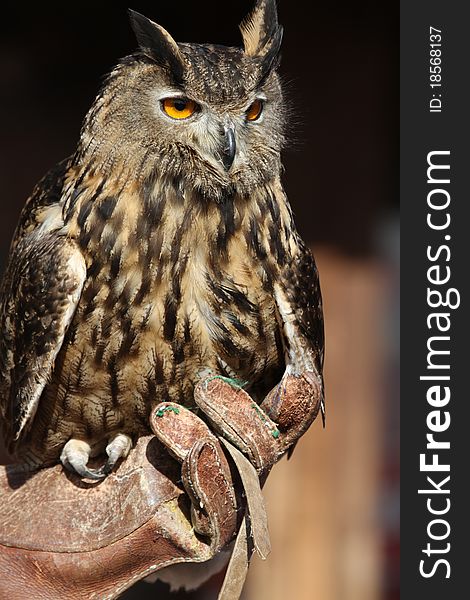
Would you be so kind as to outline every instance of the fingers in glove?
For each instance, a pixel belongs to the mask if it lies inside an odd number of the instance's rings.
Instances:
[[[151,428],[155,435],[182,464],[182,482],[192,502],[192,520],[195,530],[200,534],[210,536],[212,549],[216,551],[231,541],[237,529],[237,502],[230,467],[218,440],[211,432],[208,426],[196,415],[187,409],[175,403],[165,402],[158,405],[153,411],[150,418]]]
[[[322,393],[322,382],[315,373],[310,371],[305,371],[299,375],[286,374],[281,381],[266,397],[261,404],[261,408],[269,418],[276,422],[280,432],[280,443],[284,452],[303,435],[317,416],[321,405]]]
[[[224,463],[225,457],[222,452],[218,441],[203,439],[195,442],[182,464],[182,479],[186,490],[192,501],[193,513],[193,524],[197,532],[205,535],[209,535],[211,540],[211,547],[215,552],[223,548],[233,537],[237,527],[237,505],[235,493],[231,481],[227,476]]]
[[[167,448],[172,455],[181,463],[186,457],[191,448],[197,440],[206,438],[211,439],[216,439],[205,422],[196,415],[184,407],[178,404],[170,402],[162,402],[155,407],[150,416],[150,425],[152,430],[155,435]]]
[[[318,414],[321,402],[322,392],[321,382],[313,372],[306,371],[300,375],[286,374],[278,386],[273,389],[259,407],[254,401],[242,388],[223,377],[208,377],[196,386],[194,396],[196,402],[216,430],[246,455],[258,471],[264,470],[272,466],[286,451],[308,428]]]
[[[196,385],[194,395],[195,400],[210,422],[214,429],[246,455],[255,467],[259,471],[271,466],[277,461],[284,451],[280,443],[280,432],[276,425],[243,389],[223,377],[208,377]]]

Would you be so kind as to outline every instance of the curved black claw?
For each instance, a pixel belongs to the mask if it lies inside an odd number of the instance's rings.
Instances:
[[[104,478],[105,477],[111,473],[119,459],[119,457],[115,459],[108,457],[108,458],[104,465],[98,469],[97,468],[97,472],[102,473]]]
[[[90,468],[85,465],[77,464],[78,463],[72,464],[67,460],[63,460],[62,463],[65,468],[69,471],[84,478],[95,480],[100,480],[105,478],[108,473],[105,470],[106,465],[103,466],[97,469]]]
[[[108,458],[101,470],[106,476],[110,473],[121,458],[126,458],[132,446],[132,441],[130,437],[123,433],[117,433],[109,443],[106,448],[106,451]]]

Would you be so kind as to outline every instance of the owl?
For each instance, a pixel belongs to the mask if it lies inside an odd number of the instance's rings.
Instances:
[[[241,26],[243,48],[204,44],[178,43],[159,25],[134,11],[129,14],[140,50],[122,60],[109,75],[86,116],[75,153],[54,167],[37,185],[20,216],[0,294],[0,408],[4,434],[9,449],[28,469],[61,463],[83,477],[100,479],[110,472],[139,436],[149,434],[149,413],[157,403],[169,400],[194,409],[193,390],[200,378],[210,373],[239,380],[257,403],[287,372],[313,371],[322,382],[323,348],[323,319],[318,274],[312,255],[297,233],[281,180],[281,152],[285,139],[286,111],[277,70],[282,36],[274,0],[259,0]],[[103,454],[103,466],[91,469],[89,458]]]

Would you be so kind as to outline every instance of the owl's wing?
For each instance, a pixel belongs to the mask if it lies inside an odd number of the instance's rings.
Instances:
[[[323,420],[325,415],[323,391],[324,329],[322,302],[318,271],[312,254],[300,238],[297,238],[296,251],[290,262],[283,268],[279,284],[275,284],[275,293],[276,301],[282,323],[288,366],[294,372],[300,373],[305,370],[314,372],[318,378],[322,391],[321,408]]]
[[[27,432],[35,414],[43,389],[53,369],[55,359],[62,345],[66,331],[75,312],[86,276],[86,265],[82,254],[74,241],[66,237],[63,230],[61,203],[54,197],[58,187],[57,177],[46,177],[36,189],[23,212],[12,245],[8,264],[0,290],[0,410],[6,444],[12,452],[21,437]]]

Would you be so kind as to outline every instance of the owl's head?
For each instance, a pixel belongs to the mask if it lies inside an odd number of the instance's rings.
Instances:
[[[177,180],[207,196],[217,199],[231,190],[247,195],[257,186],[279,174],[284,120],[281,86],[276,71],[282,37],[282,28],[278,23],[275,0],[258,0],[254,10],[240,25],[244,47],[237,48],[206,44],[177,43],[165,29],[138,13],[130,11],[131,23],[141,51],[125,59],[111,73],[87,117],[82,131],[81,152],[99,161],[101,169],[115,167],[121,162],[143,179],[156,174]]]

